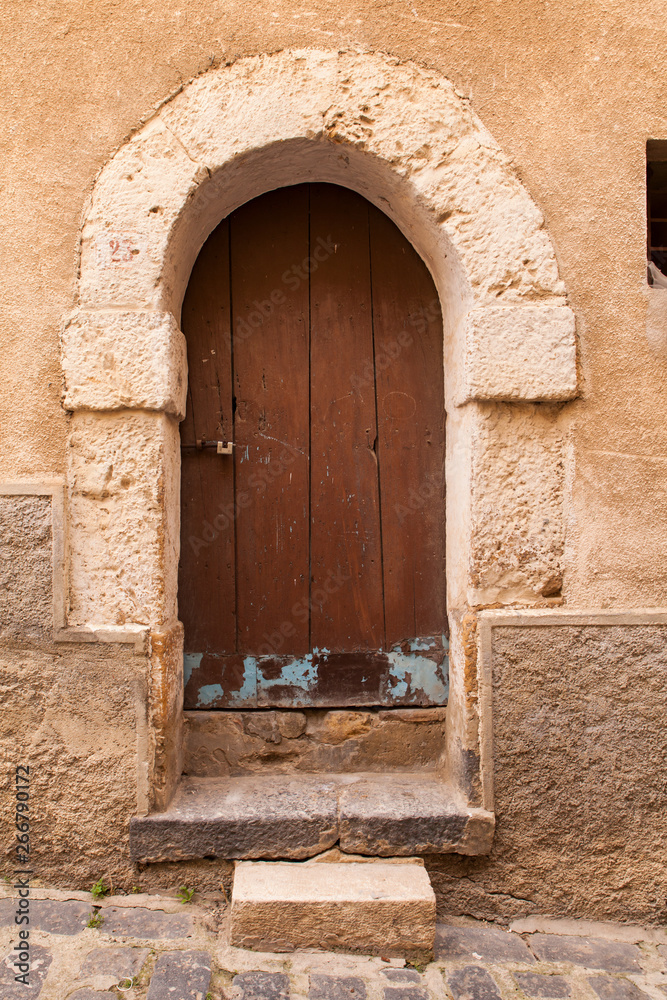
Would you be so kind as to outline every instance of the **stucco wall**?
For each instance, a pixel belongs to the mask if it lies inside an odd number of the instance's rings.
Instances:
[[[51,496],[13,496],[0,496],[0,636],[4,639],[27,636],[41,640],[53,627],[52,568],[52,521]]]
[[[666,921],[667,917],[667,823],[664,763],[667,757],[667,626],[620,625],[612,626],[503,627],[493,629],[492,650],[496,834],[489,858],[431,857],[427,863],[442,911],[493,919],[537,913],[598,919]]]
[[[3,777],[0,799],[0,824],[5,833],[2,851],[2,872],[9,875],[15,866],[12,807],[15,766],[26,763],[30,768],[30,793],[32,861],[36,879],[63,885],[74,884],[87,888],[104,873],[132,879],[127,859],[128,823],[118,819],[137,812],[139,740],[146,735],[146,656],[134,654],[133,647],[95,644],[3,643],[0,647],[0,696],[3,704],[0,732],[0,755]]]

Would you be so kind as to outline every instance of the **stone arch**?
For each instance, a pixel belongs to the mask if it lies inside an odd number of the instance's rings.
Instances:
[[[179,310],[191,268],[206,237],[230,211],[267,190],[312,179],[350,186],[384,211],[399,227],[428,264],[441,300],[445,325],[446,405],[449,423],[448,496],[458,498],[457,509],[447,510],[450,607],[461,616],[475,599],[472,491],[475,407],[491,402],[551,402],[571,399],[577,391],[574,324],[541,213],[515,175],[506,156],[453,85],[435,71],[384,54],[303,50],[248,57],[200,76],[169,101],[112,158],[97,178],[83,226],[76,309],[64,324],[62,354],[66,386],[64,406],[73,413],[69,458],[69,625],[141,625],[165,633],[177,626],[176,577],[178,554],[178,421],[184,414],[187,373]],[[520,600],[540,585],[518,570],[492,585]]]

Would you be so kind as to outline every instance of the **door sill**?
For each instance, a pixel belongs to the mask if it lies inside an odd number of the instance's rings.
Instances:
[[[285,859],[300,860],[312,857],[337,844],[346,853],[385,857],[448,853],[479,855],[490,853],[495,821],[494,813],[467,804],[455,787],[437,775],[418,773],[379,774],[365,772],[341,775],[296,774],[229,777],[184,777],[167,811],[131,819],[130,843],[133,860],[138,863],[214,858],[229,859]]]

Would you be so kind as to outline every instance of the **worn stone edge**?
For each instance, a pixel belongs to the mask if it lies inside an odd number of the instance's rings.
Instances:
[[[523,609],[483,610],[479,612],[479,620],[480,632],[487,633],[493,628],[504,627],[555,626],[576,626],[667,625],[667,608],[642,608],[626,610],[580,609],[564,609],[555,611],[551,609]]]
[[[464,378],[457,406],[473,401],[482,402],[490,401],[511,403],[532,402],[564,402],[577,398],[580,393],[577,370],[576,321],[573,311],[567,304],[550,304],[540,305],[532,302],[507,306],[475,306],[467,313],[464,358],[463,362]],[[517,371],[521,373],[519,382],[508,381],[496,371],[494,384],[486,383],[481,363],[484,358],[495,368],[487,332],[482,321],[496,317],[513,317],[519,325],[529,314],[542,333],[545,358],[518,357]],[[555,364],[548,354],[559,346],[553,335],[553,326],[559,320],[566,321],[569,328],[568,359],[564,361],[556,379]],[[511,351],[519,351],[518,345],[514,345]]]
[[[163,412],[182,420],[185,415],[187,375],[180,384],[179,373],[187,373],[186,341],[180,326],[172,312],[162,309],[130,308],[117,310],[106,308],[97,309],[80,308],[73,311],[64,323],[63,344],[65,340],[65,332],[69,331],[67,350],[61,346],[61,359],[66,380],[66,389],[63,407],[68,412],[113,412],[130,409],[140,409],[150,412]],[[153,372],[146,376],[143,399],[140,394],[121,401],[104,390],[96,390],[89,384],[80,382],[75,375],[76,365],[71,362],[69,355],[85,356],[85,349],[81,347],[81,336],[77,337],[77,331],[88,327],[104,335],[108,319],[132,319],[135,335],[145,331],[150,334],[161,328],[163,334],[164,366],[161,374]],[[180,366],[175,366],[173,353],[180,354]],[[87,373],[96,372],[94,364]],[[93,355],[93,359],[99,363],[99,358]],[[150,401],[151,389],[154,398]]]
[[[225,825],[240,829],[246,826],[235,819],[231,824],[222,815],[218,821],[206,820],[206,833],[202,832],[203,823],[194,819],[177,821],[165,814],[150,814],[144,817],[136,816],[130,819],[130,854],[134,862],[142,864],[170,861],[198,860],[209,855],[225,860],[306,860],[333,846],[338,840],[338,820],[320,830],[315,830],[315,836],[299,829],[304,822],[312,825],[317,819],[304,821],[296,815],[285,819],[267,818],[259,832],[259,844],[256,848],[222,847],[218,845],[213,849],[213,840],[223,840]],[[292,828],[288,840],[299,842],[287,844],[283,841],[273,849],[270,842],[277,840],[273,830],[280,825]],[[155,836],[161,832],[161,827],[169,842],[161,846],[155,844]],[[207,832],[208,839],[205,845],[201,843]],[[187,849],[182,843],[188,840]],[[193,827],[197,832],[193,837]]]
[[[202,856],[201,833],[202,823],[194,819],[175,819],[166,812],[132,817],[130,824],[130,852],[134,861],[142,864],[178,860],[193,860]],[[357,833],[347,846],[352,850],[363,853],[370,850],[373,857],[439,853],[457,853],[474,856],[488,854],[491,850],[495,827],[495,814],[485,809],[463,807],[459,815],[463,814],[464,824],[459,836],[407,844],[401,834],[400,843],[383,842],[383,852],[379,853],[372,837]],[[327,849],[326,841],[331,841],[329,848],[340,841],[341,850],[346,850],[345,842],[350,840],[343,827],[351,822],[342,815],[338,806],[335,822],[319,831],[319,842],[286,847],[283,837],[281,847],[275,850],[261,845],[270,826],[293,827],[303,821],[298,816],[278,819],[267,814],[259,846],[240,853],[237,848],[227,853],[216,853],[216,857],[232,860],[308,860]],[[216,827],[223,833],[228,821],[222,814],[219,819],[206,821],[207,827],[212,833]],[[154,838],[161,835],[169,842],[161,846],[155,845]],[[180,843],[186,836],[191,843],[186,851]],[[193,844],[192,824],[199,828]],[[234,819],[232,826],[238,827],[239,821]],[[320,817],[314,817],[310,822],[317,822]]]
[[[445,854],[454,853],[473,856],[490,854],[495,828],[495,814],[485,809],[464,807],[458,815],[464,814],[463,828],[458,836],[444,836],[439,840],[435,838],[417,842],[413,840],[407,844],[405,834],[399,821],[396,825],[396,838],[394,842],[385,831],[381,843],[376,837],[361,830],[357,832],[349,832],[350,819],[341,815],[340,824],[340,844],[342,850],[359,853],[370,852],[373,856],[382,857],[401,856],[405,854]],[[385,830],[390,821],[384,824]]]

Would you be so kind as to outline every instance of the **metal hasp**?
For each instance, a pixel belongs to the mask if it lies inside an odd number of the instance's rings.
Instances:
[[[216,453],[220,455],[231,455],[233,452],[234,444],[230,441],[221,441],[198,439],[196,444],[181,444],[181,450],[193,450],[216,449]]]

